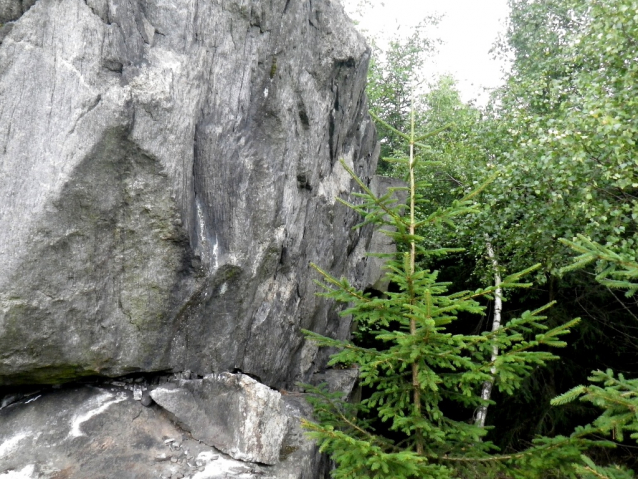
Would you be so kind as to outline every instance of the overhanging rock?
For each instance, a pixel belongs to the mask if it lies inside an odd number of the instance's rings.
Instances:
[[[290,389],[298,381],[308,379],[316,367],[316,349],[304,341],[301,328],[345,338],[349,326],[340,321],[333,306],[317,297],[309,262],[314,262],[338,277],[346,275],[357,285],[362,278],[370,230],[351,230],[359,218],[334,200],[349,193],[352,183],[338,160],[342,157],[368,183],[376,164],[376,139],[363,94],[370,52],[335,0],[317,2],[237,0],[39,0],[34,4],[2,0],[0,12],[8,22],[0,32],[0,283],[0,384],[55,383],[93,374],[115,376],[142,371],[191,370],[201,375],[242,369],[270,386]]]

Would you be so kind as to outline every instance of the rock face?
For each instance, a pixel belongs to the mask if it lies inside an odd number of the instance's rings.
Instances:
[[[16,20],[35,3],[35,0],[0,0],[0,23],[4,23]]]
[[[299,419],[311,413],[299,393],[282,394],[324,367],[326,353],[303,339],[302,329],[345,338],[350,324],[338,318],[336,307],[318,297],[310,262],[362,286],[376,284],[379,265],[369,267],[364,254],[370,245],[371,229],[351,230],[360,219],[334,199],[347,196],[354,184],[338,161],[341,157],[369,185],[378,157],[374,129],[366,111],[364,88],[370,51],[334,0],[0,0],[0,479],[33,478],[241,478],[304,479],[325,477],[330,464],[300,430]],[[317,377],[350,395],[357,370],[325,371]],[[147,382],[157,370],[179,374],[169,382]],[[88,385],[43,386],[75,381],[86,376],[100,376]],[[42,391],[25,396],[24,384],[39,385]],[[138,376],[107,380],[136,372]]]
[[[289,388],[298,380],[306,380],[315,368],[316,349],[302,339],[301,328],[344,337],[348,329],[329,304],[317,297],[309,262],[315,262],[338,276],[363,277],[369,230],[350,230],[359,219],[334,199],[350,191],[352,182],[337,160],[342,157],[367,182],[376,165],[374,129],[366,112],[364,86],[370,50],[348,22],[337,0],[172,0],[0,0],[0,49],[0,384],[56,383],[87,375],[117,376],[139,371],[191,370],[201,375],[241,370],[272,387]]]
[[[37,392],[0,410],[0,479],[59,479],[63,478],[94,479],[166,479],[170,478],[207,479],[309,479],[327,477],[329,462],[317,452],[315,445],[302,434],[298,420],[310,412],[297,396],[281,396],[279,392],[269,391],[272,400],[261,404],[263,416],[281,424],[283,428],[261,427],[230,432],[226,426],[236,426],[232,420],[213,429],[220,434],[231,434],[242,442],[244,460],[240,461],[201,441],[194,426],[192,435],[175,424],[159,405],[145,407],[134,399],[136,389],[147,385],[115,382]],[[225,407],[217,396],[220,388],[225,389],[225,397],[241,401],[262,386],[242,375],[228,375],[223,377],[165,383],[154,390],[158,398],[168,391],[187,391],[201,403]],[[174,413],[184,418],[187,414],[200,414],[199,421],[205,425],[211,418],[204,409],[196,409],[195,413],[182,408],[193,404],[172,402]],[[263,456],[269,459],[272,452],[276,452],[276,458],[270,466],[259,460]],[[258,442],[271,444],[267,452]],[[199,425],[199,431],[210,434]]]
[[[177,423],[195,438],[228,454],[235,459],[272,465],[278,463],[283,442],[288,427],[288,423],[281,394],[242,374],[223,373],[219,375],[209,375],[200,380],[187,380],[154,389],[150,394],[151,398],[164,409],[171,413]]]

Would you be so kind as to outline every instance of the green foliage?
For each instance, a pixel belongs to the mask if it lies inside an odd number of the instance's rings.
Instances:
[[[578,399],[584,402],[590,402],[604,411],[592,424],[597,433],[611,435],[615,441],[623,442],[626,431],[630,433],[631,438],[638,443],[638,380],[626,380],[621,373],[616,377],[610,369],[605,372],[595,370],[589,379],[593,383],[600,383],[601,385],[578,386],[567,392],[557,397],[552,401],[552,405],[562,405]],[[608,467],[602,467],[595,465],[592,460],[583,455],[580,465],[576,465],[576,470],[583,478],[598,478],[621,479],[634,477],[633,473],[615,465]]]
[[[638,19],[635,0],[544,0],[540,1],[510,0],[512,11],[507,37],[503,39],[501,51],[515,58],[507,85],[497,93],[488,122],[484,129],[499,175],[483,199],[488,207],[476,223],[495,240],[503,260],[512,268],[523,268],[530,261],[542,262],[544,273],[555,274],[569,260],[570,250],[555,240],[560,237],[571,238],[579,233],[604,244],[617,246],[628,254],[635,255],[635,221],[638,210],[636,199],[638,169],[636,143],[638,136],[638,63]]]
[[[623,470],[620,466],[603,467],[597,466],[591,459],[586,456],[582,456],[581,459],[583,463],[582,465],[575,465],[576,472],[584,479],[629,479],[634,477],[633,471]]]
[[[380,347],[366,347],[305,331],[318,345],[339,350],[331,357],[330,364],[358,368],[360,384],[373,392],[358,404],[346,404],[322,388],[313,388],[316,423],[305,423],[313,436],[337,463],[335,478],[487,477],[501,470],[516,478],[532,478],[547,470],[571,473],[583,450],[596,442],[584,439],[591,429],[576,431],[572,437],[538,439],[527,451],[514,455],[495,455],[495,445],[485,439],[486,429],[473,424],[472,413],[485,402],[479,395],[483,382],[492,381],[503,394],[513,394],[534,369],[557,357],[546,348],[566,346],[561,338],[578,320],[573,320],[553,328],[547,327],[543,313],[550,305],[521,314],[497,330],[475,334],[453,333],[450,329],[461,314],[483,314],[484,307],[476,300],[493,295],[494,287],[450,293],[448,283],[438,281],[438,271],[417,268],[417,257],[440,256],[450,252],[448,248],[429,249],[422,246],[424,237],[415,231],[453,224],[456,217],[476,209],[473,200],[481,189],[424,215],[418,206],[426,200],[417,192],[421,185],[415,179],[416,158],[411,153],[406,160],[399,160],[409,168],[409,208],[393,201],[391,192],[379,198],[342,162],[363,192],[358,194],[359,203],[349,205],[364,216],[363,224],[373,223],[401,246],[400,252],[387,258],[386,276],[397,288],[382,297],[374,297],[353,287],[347,280],[334,278],[317,266],[313,265],[323,278],[324,297],[349,305],[342,314],[352,316],[358,324],[366,325]],[[501,288],[528,288],[521,278],[537,267],[532,267],[504,278]],[[418,143],[413,127],[409,135],[394,130],[398,137],[409,138],[411,146],[433,139],[434,135],[422,135]],[[454,418],[445,412],[452,406],[466,416],[462,419]],[[495,345],[501,353],[492,361],[491,357]],[[374,422],[372,418],[380,418],[382,427]]]
[[[381,173],[408,179],[414,174],[414,232],[406,225],[391,234],[403,254],[411,254],[413,241],[415,271],[425,271],[421,285],[431,291],[431,302],[410,303],[403,290],[370,300],[367,310],[346,295],[337,299],[351,303],[351,312],[374,347],[337,342],[329,345],[343,348],[343,365],[364,364],[359,355],[378,365],[367,387],[384,395],[402,393],[406,410],[400,410],[398,401],[379,403],[356,406],[352,414],[360,422],[382,414],[386,422],[353,423],[366,432],[415,453],[419,433],[441,438],[428,453],[426,464],[444,467],[440,473],[452,477],[488,477],[501,470],[509,477],[631,477],[631,473],[610,464],[620,458],[595,449],[584,456],[593,433],[611,438],[596,447],[612,446],[635,432],[627,399],[631,391],[605,381],[579,387],[555,400],[563,406],[549,408],[549,398],[584,381],[591,369],[612,367],[635,375],[636,322],[638,314],[636,301],[638,192],[638,108],[638,1],[632,0],[510,0],[512,16],[497,53],[515,59],[505,86],[494,94],[492,103],[483,112],[460,101],[452,80],[446,77],[410,98],[416,76],[437,43],[426,37],[424,29],[392,45],[392,56],[383,56],[376,47],[369,88],[372,111],[378,120],[383,155],[393,160],[381,163]],[[490,414],[494,423],[512,430],[524,422],[526,442],[538,431],[551,432],[554,437],[537,438],[529,450],[496,456],[491,441],[511,448],[513,442],[500,442],[504,430],[489,430],[487,435],[473,436],[469,428],[452,440],[454,427],[420,430],[410,416],[415,404],[407,385],[401,390],[399,378],[409,382],[413,362],[420,373],[434,371],[423,380],[437,379],[433,403],[423,402],[424,411],[440,412],[442,420],[470,421],[480,387],[477,371],[490,378],[489,370],[475,365],[488,360],[489,342],[481,344],[483,356],[459,349],[455,342],[463,331],[485,336],[480,310],[492,292],[480,286],[491,282],[495,271],[484,246],[487,237],[498,258],[499,272],[523,270],[540,263],[532,274],[540,287],[507,291],[506,328],[517,322],[514,311],[535,310],[547,300],[563,299],[556,309],[536,313],[549,316],[540,323],[550,329],[566,324],[577,307],[585,318],[564,361],[544,369],[533,365],[528,372],[514,371],[499,377]],[[412,317],[418,330],[423,311],[451,308],[463,288],[473,291],[473,307],[451,309],[448,323],[438,325],[436,317],[427,341],[449,334],[450,338],[426,345],[413,339]],[[404,218],[389,197],[375,200],[366,189],[353,206],[372,224]],[[433,355],[445,345],[467,362],[450,365],[422,361],[418,353]],[[354,295],[363,293],[327,278],[328,296],[345,287]],[[401,146],[412,139],[417,147],[413,162],[406,158]],[[402,256],[387,274],[400,276],[408,271]],[[353,445],[351,477],[358,477],[354,457],[366,455]],[[414,347],[413,356],[398,356],[400,343]],[[454,460],[436,450],[444,444],[455,449]],[[448,377],[466,378],[466,388],[451,386]],[[355,433],[336,419],[333,428],[346,435]],[[617,419],[626,420],[627,429],[608,428]],[[386,310],[374,309],[385,300],[397,302]],[[590,425],[572,430],[575,416]],[[377,443],[384,455],[397,452],[387,446]],[[441,267],[454,263],[456,277]],[[424,469],[410,474],[438,477]],[[511,390],[497,386],[508,381],[516,383]],[[618,376],[615,380],[631,388],[633,383]],[[325,450],[339,455],[336,442]],[[537,337],[538,331],[525,335],[526,342]],[[415,124],[410,120],[410,103],[414,108]],[[438,135],[418,139],[434,129]],[[587,266],[595,266],[595,275],[588,274]],[[395,425],[393,411],[403,418]],[[463,450],[469,443],[476,455]],[[574,249],[579,255],[570,267]],[[442,278],[455,278],[451,285]]]
[[[368,83],[366,91],[371,112],[384,121],[377,126],[381,144],[381,160],[379,166],[382,173],[391,166],[383,159],[393,157],[401,153],[405,140],[396,131],[410,131],[410,110],[423,111],[418,105],[421,101],[420,97],[413,98],[412,93],[415,87],[414,73],[422,69],[428,57],[435,52],[439,41],[431,38],[427,35],[427,28],[438,23],[438,17],[428,17],[417,26],[405,40],[397,37],[390,41],[384,51],[371,39],[373,53],[368,75]],[[393,125],[394,131],[385,125]],[[418,125],[421,119],[417,118]]]
[[[594,371],[589,379],[590,386],[580,385],[555,398],[551,404],[560,405],[579,399],[584,402],[588,402],[603,410],[602,414],[592,424],[603,434],[611,435],[614,440],[623,442],[626,432],[630,433],[630,437],[638,444],[638,379],[628,380],[621,374],[615,375],[612,369],[605,371]],[[561,241],[581,254],[574,259],[573,264],[562,269],[568,271],[581,268],[593,262],[597,263],[597,280],[608,287],[626,290],[629,297],[638,290],[636,280],[638,273],[638,263],[622,254],[616,252],[610,247],[603,246],[590,240],[586,236],[579,235],[576,241]],[[591,461],[586,461],[578,470],[586,477],[615,478],[634,477],[630,473],[617,467],[605,468],[596,467]]]
[[[561,239],[561,242],[570,247],[581,254],[575,258],[572,264],[561,269],[562,273],[579,269],[593,262],[597,262],[597,271],[596,280],[600,283],[610,288],[621,289],[626,290],[626,296],[632,297],[638,289],[638,263],[634,259],[623,252],[616,252],[613,247],[604,246],[592,241],[583,235],[578,235],[576,241],[572,241]]]
[[[593,383],[601,383],[602,387],[594,385],[586,386],[578,386],[554,399],[551,403],[555,405],[565,404],[578,398],[582,401],[588,401],[605,411],[594,421],[594,425],[602,432],[611,433],[616,440],[623,442],[625,432],[631,432],[630,437],[638,442],[638,380],[628,380],[620,373],[616,379],[612,370],[605,371],[594,371],[589,379]]]
[[[528,258],[541,261],[549,274],[568,274],[592,264],[596,267],[596,281],[610,289],[623,289],[630,298],[637,289],[636,235],[638,172],[636,141],[638,130],[637,117],[638,70],[635,60],[638,54],[638,2],[631,0],[545,0],[541,1],[513,0],[510,28],[503,47],[515,56],[514,68],[508,83],[498,96],[499,105],[493,117],[493,146],[503,160],[499,167],[502,174],[486,197],[495,230],[505,225],[509,226],[498,234],[502,252],[508,256],[511,264],[525,264]],[[592,423],[592,427],[622,443],[624,431],[636,431],[635,405],[631,405],[637,383],[597,370],[589,380],[603,385],[577,386],[554,400],[553,404],[567,404],[578,398],[604,410]],[[616,467],[602,468],[584,460],[576,470],[585,477],[630,477]],[[631,329],[635,317],[630,307],[618,300],[626,316],[612,326],[624,336],[635,337]],[[579,253],[571,265],[565,266],[571,259],[571,249]],[[587,311],[594,321],[598,320],[596,312]]]

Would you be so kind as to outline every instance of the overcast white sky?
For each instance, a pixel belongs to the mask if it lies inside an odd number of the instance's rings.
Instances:
[[[492,59],[489,52],[499,33],[503,31],[508,12],[507,0],[369,0],[374,6],[363,9],[363,17],[353,13],[361,0],[342,0],[346,9],[352,17],[360,22],[357,28],[367,30],[375,37],[392,37],[398,32],[409,33],[409,29],[430,14],[444,14],[443,19],[432,35],[444,41],[439,53],[428,66],[428,73],[437,74],[450,73],[455,77],[464,100],[478,99],[478,104],[483,104],[488,96],[482,92],[484,87],[491,88],[500,85],[504,63]]]

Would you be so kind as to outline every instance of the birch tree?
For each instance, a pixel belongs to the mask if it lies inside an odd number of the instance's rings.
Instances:
[[[494,300],[492,326],[491,331],[495,332],[499,330],[501,326],[502,300],[502,290],[501,286],[502,282],[497,258],[489,237],[486,237],[486,248],[488,256],[492,264],[494,279]],[[488,402],[491,398],[491,393],[495,376],[497,371],[495,366],[499,351],[497,345],[493,345],[492,352],[491,361],[493,365],[490,372],[492,376],[489,380],[483,383],[481,394],[481,399],[486,403],[479,407],[476,418],[476,424],[484,428],[487,415]]]

